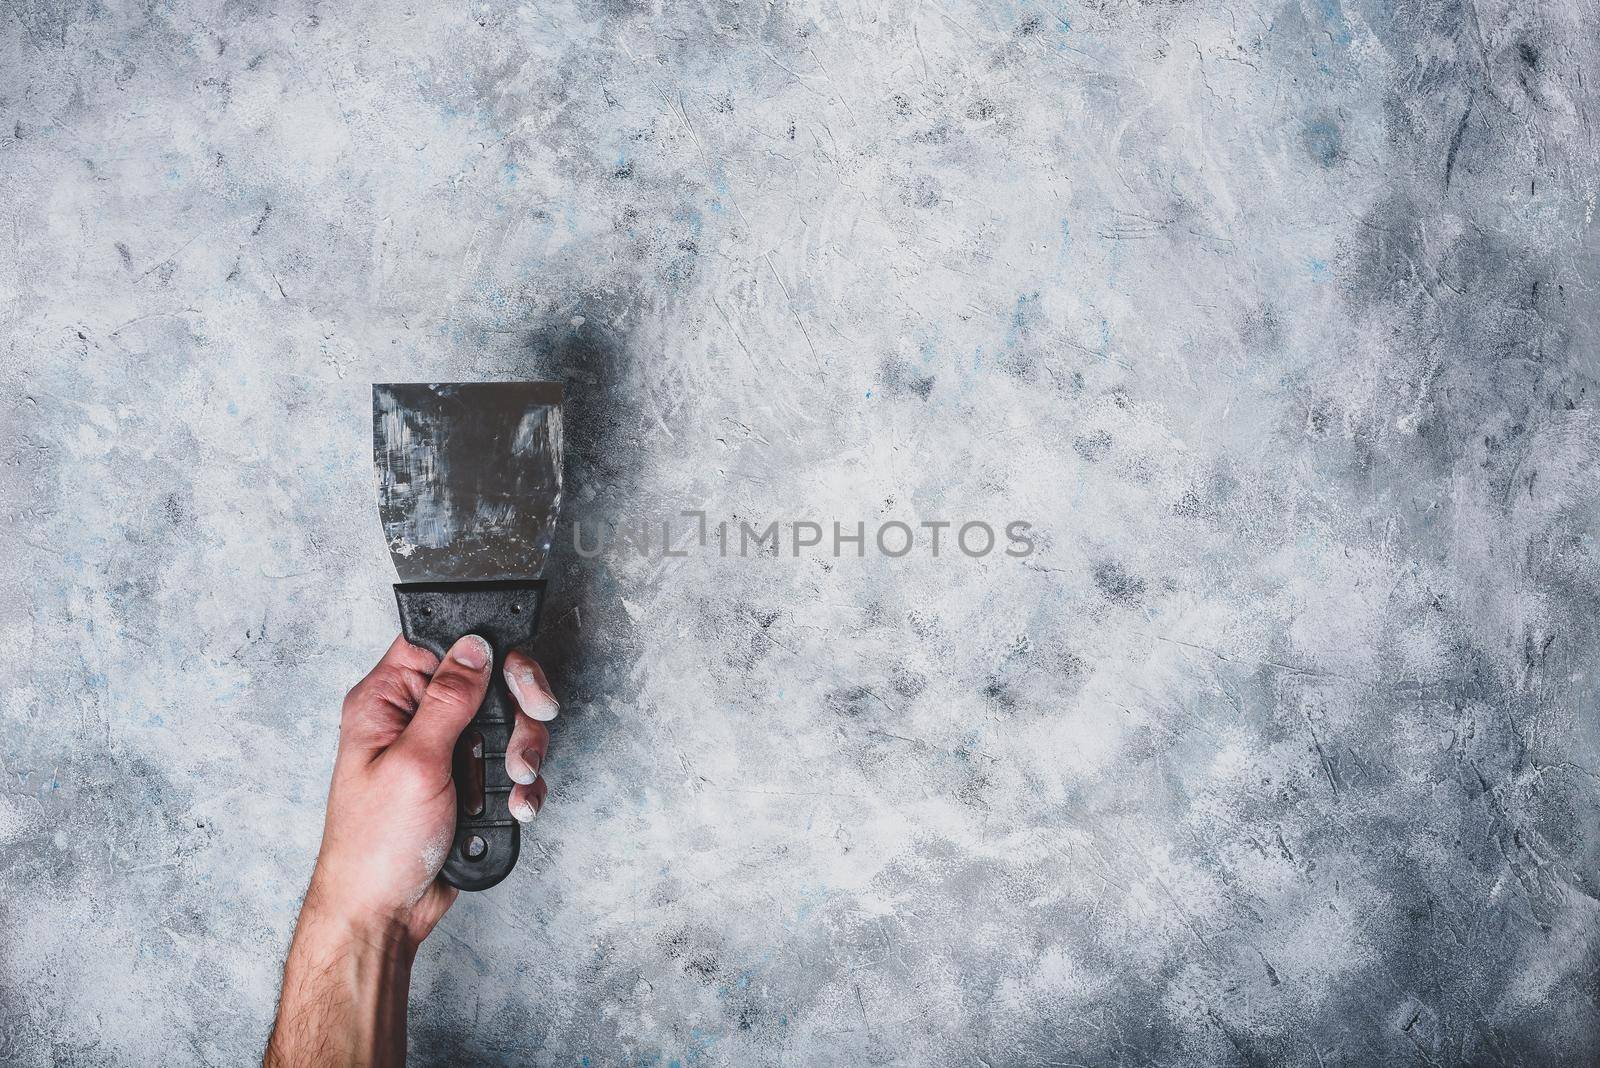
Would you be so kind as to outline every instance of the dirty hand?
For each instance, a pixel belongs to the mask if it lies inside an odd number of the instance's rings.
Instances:
[[[457,799],[451,776],[453,747],[487,693],[493,655],[484,639],[469,635],[452,646],[444,661],[398,638],[375,668],[345,699],[321,848],[286,963],[278,1013],[263,1059],[268,1068],[340,1065],[388,1066],[404,1064],[406,1005],[411,964],[417,948],[458,895],[437,878],[453,839]],[[532,659],[514,651],[507,656],[504,674],[519,707],[505,762],[515,784],[508,805],[518,820],[530,821],[543,803],[547,788],[538,774],[550,737],[543,722],[554,718],[557,707],[541,669]]]
[[[458,737],[481,704],[490,681],[491,649],[483,639],[469,634],[450,648],[442,664],[434,655],[397,638],[375,669],[349,692],[344,702],[339,747],[333,773],[322,844],[306,903],[363,921],[398,926],[414,946],[428,934],[458,894],[436,878],[453,840],[457,797],[452,779],[452,753]],[[558,706],[537,662],[515,650],[507,655],[504,674],[519,707],[506,758],[506,771],[515,784],[508,808],[519,821],[530,822],[544,802],[547,784],[538,775],[550,738],[544,722],[554,718]]]

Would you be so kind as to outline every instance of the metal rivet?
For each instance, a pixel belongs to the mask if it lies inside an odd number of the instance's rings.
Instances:
[[[512,614],[520,614],[522,610],[522,607],[520,603],[514,603],[511,608]]]
[[[471,859],[477,859],[483,856],[487,851],[487,843],[481,836],[471,835],[465,845],[466,855]]]

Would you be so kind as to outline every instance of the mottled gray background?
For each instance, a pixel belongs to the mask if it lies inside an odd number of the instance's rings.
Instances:
[[[1600,430],[1595,313],[1599,13],[1592,2],[924,3],[100,3],[12,0],[0,6],[0,774],[0,1063],[23,1065],[243,1064],[260,1055],[282,957],[318,838],[340,699],[396,630],[370,475],[370,381],[552,376],[569,382],[569,515],[594,523],[689,508],[753,520],[1030,519],[1042,533],[1033,558],[640,558],[558,559],[546,657],[565,706],[548,769],[553,794],[511,879],[459,904],[420,955],[411,1022],[417,1064],[1576,1065],[1600,1056],[1600,724]]]

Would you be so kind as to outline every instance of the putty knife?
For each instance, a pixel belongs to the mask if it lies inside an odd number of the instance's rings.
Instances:
[[[494,649],[492,680],[486,698],[456,746],[453,771],[458,800],[456,831],[441,873],[446,882],[465,891],[492,888],[512,870],[520,850],[520,827],[507,808],[512,784],[503,765],[516,706],[502,675],[506,652],[533,639],[546,590],[542,575],[553,535],[561,496],[562,457],[561,384],[539,382],[373,385],[374,450],[380,519],[401,581],[394,586],[404,638],[442,657],[458,638],[475,633],[487,639]]]

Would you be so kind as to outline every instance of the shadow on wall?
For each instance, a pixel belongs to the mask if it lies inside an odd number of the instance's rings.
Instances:
[[[618,522],[637,497],[643,453],[639,443],[643,393],[625,332],[613,324],[626,319],[582,304],[565,312],[561,326],[534,331],[512,376],[565,382],[563,503],[547,569],[549,594],[534,651],[563,707],[552,730],[548,767],[562,799],[593,795],[603,750],[627,733],[612,708],[627,707],[632,693],[627,670],[635,640],[616,580],[604,556],[584,558],[573,549],[574,523],[589,531]],[[554,1007],[515,988],[488,990],[483,985],[496,957],[526,954],[527,931],[505,930],[499,917],[508,906],[534,923],[561,910],[570,888],[542,877],[548,861],[559,853],[560,843],[536,820],[524,833],[521,861],[506,882],[486,895],[500,898],[496,906],[464,894],[445,923],[461,933],[449,951],[459,957],[449,968],[431,969],[427,992],[414,990],[410,1063],[420,1066],[524,1064],[539,1056],[549,1025],[542,1017]]]
[[[642,424],[641,391],[628,348],[628,336],[609,323],[579,318],[576,324],[539,332],[529,339],[528,374],[536,370],[565,383],[563,501],[548,568],[551,591],[535,652],[564,704],[586,705],[614,691],[623,674],[611,667],[632,643],[631,626],[613,575],[602,557],[583,558],[574,548],[573,530],[591,531],[620,522],[637,496],[642,454],[639,428]]]

